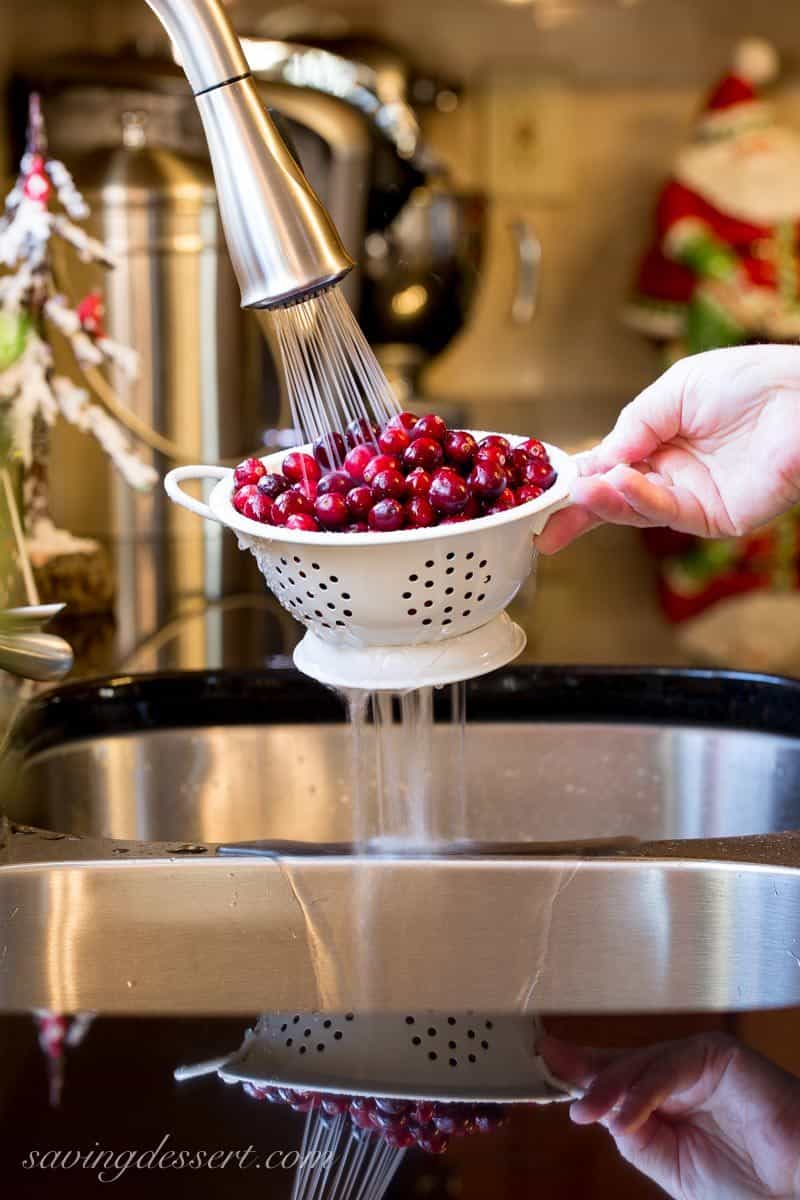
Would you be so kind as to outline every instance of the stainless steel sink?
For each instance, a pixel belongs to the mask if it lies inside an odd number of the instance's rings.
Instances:
[[[25,715],[14,740],[3,793],[8,821],[0,859],[0,1008],[94,1009],[107,1012],[250,1013],[268,1009],[554,1011],[728,1010],[800,1004],[800,834],[800,685],[785,681],[695,673],[547,669],[516,670],[473,685],[469,702],[467,844],[433,857],[366,857],[353,852],[348,735],[335,697],[287,672],[264,676],[190,675],[60,689]],[[221,845],[262,842],[230,857]]]

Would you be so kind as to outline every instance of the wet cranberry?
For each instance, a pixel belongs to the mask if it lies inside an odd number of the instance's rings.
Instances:
[[[273,504],[271,500],[256,489],[255,493],[248,496],[245,501],[241,510],[243,516],[263,524],[270,524]]]
[[[429,414],[419,418],[409,432],[411,439],[415,440],[419,438],[429,438],[442,444],[448,432],[446,424],[442,418],[434,414]]]
[[[289,517],[293,515],[304,515],[313,516],[313,504],[301,492],[290,490],[281,494],[273,504],[272,515],[273,525],[284,525]]]
[[[351,521],[351,514],[344,496],[337,493],[328,493],[317,497],[314,508],[317,520],[327,529],[338,529]]]
[[[429,500],[436,511],[451,516],[458,514],[465,508],[469,497],[467,485],[458,473],[452,468],[440,468],[433,476],[429,492]]]
[[[346,453],[346,446],[344,437],[338,432],[332,432],[323,435],[315,440],[313,444],[314,457],[321,467],[326,470],[334,470],[342,463]]]
[[[470,465],[478,449],[477,443],[471,434],[465,431],[451,431],[446,434],[444,442],[444,448],[446,459],[457,466],[462,467]]]
[[[236,468],[234,474],[234,483],[237,488],[250,484],[256,484],[267,472],[262,462],[256,458],[248,458],[239,464]]]
[[[427,498],[430,486],[431,478],[430,474],[422,468],[414,468],[406,478],[407,491],[409,495]]]
[[[430,1154],[435,1155],[443,1154],[447,1149],[449,1144],[448,1138],[441,1133],[437,1132],[421,1134],[417,1139],[417,1146],[423,1151]]]
[[[515,495],[518,505],[523,504],[532,500],[536,499],[543,494],[543,489],[537,485],[531,484],[524,484],[516,489]]]
[[[297,513],[289,516],[285,522],[285,528],[297,531],[320,532],[320,525],[314,517],[304,513]]]
[[[524,471],[531,459],[529,455],[523,450],[514,448],[511,452],[506,465],[506,469],[510,482],[512,486],[518,486],[522,484],[524,477]]]
[[[352,448],[362,444],[369,444],[372,449],[377,444],[378,427],[370,422],[365,418],[359,418],[351,421],[347,427],[346,439],[348,446]]]
[[[483,438],[479,444],[479,450],[493,449],[498,451],[508,458],[511,451],[511,447],[509,441],[501,435],[491,434]]]
[[[237,512],[243,513],[245,503],[254,495],[258,494],[257,484],[247,484],[237,490],[232,497],[232,503]]]
[[[346,500],[351,516],[357,519],[366,518],[375,501],[371,487],[364,485],[349,489],[346,496]]]
[[[322,476],[317,486],[317,494],[322,495],[333,493],[345,495],[353,486],[353,480],[347,472],[343,471],[332,471]]]
[[[366,521],[361,520],[353,522],[346,526],[341,532],[354,533],[365,533],[369,531],[369,527]]]
[[[396,457],[383,454],[379,454],[373,456],[366,466],[363,473],[363,480],[367,485],[371,486],[376,475],[385,470],[398,468],[398,461]]]
[[[545,491],[552,487],[556,480],[557,473],[548,460],[532,458],[526,468],[523,479],[523,484],[530,484],[540,487]]]
[[[345,459],[344,466],[346,472],[353,480],[362,481],[364,471],[375,455],[374,447],[361,444],[350,450]]]
[[[443,463],[444,457],[442,446],[433,439],[422,437],[412,442],[405,451],[403,455],[403,466],[408,471],[418,468],[431,472],[437,469]]]
[[[466,481],[470,492],[485,501],[495,502],[507,485],[507,477],[500,465],[485,461],[477,461]]]
[[[406,478],[396,469],[390,468],[377,473],[372,480],[371,484],[376,500],[389,498],[398,500],[402,500],[406,493]]]
[[[475,519],[483,514],[483,510],[479,501],[474,495],[470,495],[468,499],[467,504],[462,513],[465,519]]]
[[[409,434],[402,427],[389,425],[379,437],[378,442],[379,447],[382,452],[387,454],[399,456],[403,454],[404,450],[409,446],[410,442]]]
[[[313,503],[316,499],[318,492],[318,485],[316,481],[307,479],[291,485],[291,490],[300,493]]]
[[[289,488],[290,484],[288,480],[281,474],[277,473],[267,473],[259,480],[257,485],[260,492],[273,500]]]
[[[544,445],[538,439],[530,438],[523,442],[519,448],[526,452],[530,457],[548,460],[548,453]]]
[[[426,528],[436,525],[436,514],[428,499],[421,496],[413,496],[406,506],[406,513],[409,526],[413,528]]]
[[[308,454],[293,450],[282,459],[282,472],[293,484],[307,480],[317,482],[321,475],[321,469],[319,463]]]
[[[408,432],[413,428],[418,419],[416,414],[405,411],[393,416],[388,424],[391,427],[399,427]]]
[[[371,531],[378,532],[393,532],[403,528],[405,517],[403,506],[396,499],[383,499],[373,506],[368,517],[368,524]]]
[[[507,511],[516,507],[516,498],[514,492],[507,487],[497,498],[493,504],[485,510],[486,515],[495,515],[499,513]]]

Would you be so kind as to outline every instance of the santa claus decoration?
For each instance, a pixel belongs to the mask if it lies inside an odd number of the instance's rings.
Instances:
[[[774,47],[759,39],[747,39],[736,48],[730,69],[710,94],[655,206],[655,234],[642,262],[625,318],[630,326],[659,343],[668,361],[707,350],[749,343],[794,341],[800,337],[800,134],[778,122],[760,89],[777,78],[779,63]],[[738,665],[787,669],[799,664],[764,657],[764,644],[748,658],[747,629],[763,626],[765,606],[796,622],[800,605],[800,519],[791,513],[750,538],[711,542],[657,530],[645,536],[658,561],[660,595],[667,617],[684,626],[683,637],[700,655],[719,662],[730,658],[729,628],[737,628]],[[793,592],[797,605],[783,603]]]

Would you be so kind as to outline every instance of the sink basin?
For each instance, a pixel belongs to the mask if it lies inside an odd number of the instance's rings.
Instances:
[[[8,826],[0,853],[0,1008],[249,1014],[266,1009],[552,1011],[732,1010],[800,1004],[800,770],[800,686],[792,681],[702,672],[521,668],[474,682],[468,698],[466,843],[436,857],[365,857],[353,851],[348,732],[336,696],[290,672],[181,674],[60,688],[27,710],[16,731],[3,790]]]

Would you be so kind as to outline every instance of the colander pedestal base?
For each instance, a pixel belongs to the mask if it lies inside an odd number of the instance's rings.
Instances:
[[[527,643],[524,631],[504,612],[476,630],[440,642],[408,645],[341,646],[325,641],[309,630],[294,652],[294,664],[303,673],[328,686],[369,690],[400,692],[428,686],[441,686],[485,675],[506,665],[518,657]]]

